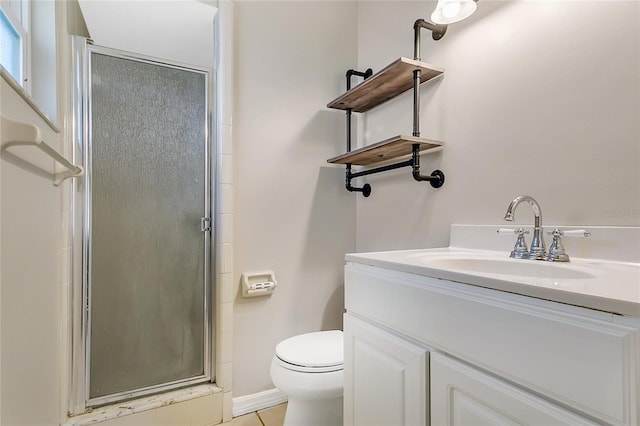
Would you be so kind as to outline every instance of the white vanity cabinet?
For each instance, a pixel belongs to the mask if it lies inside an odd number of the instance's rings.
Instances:
[[[637,317],[622,316],[455,282],[349,261],[346,266],[345,305],[345,425],[374,426],[536,424],[595,424],[636,425],[640,422],[638,389],[640,381],[640,321]]]
[[[347,313],[344,318],[345,356],[344,376],[345,380],[345,395],[350,395],[345,401],[344,413],[345,425],[374,425],[378,426],[423,425],[427,423],[428,415],[428,351],[424,348],[395,335]]]

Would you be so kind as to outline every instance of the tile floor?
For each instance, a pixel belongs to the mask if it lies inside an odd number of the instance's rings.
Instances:
[[[233,418],[231,422],[224,425],[232,426],[283,426],[284,418],[287,404],[285,403],[256,412]]]

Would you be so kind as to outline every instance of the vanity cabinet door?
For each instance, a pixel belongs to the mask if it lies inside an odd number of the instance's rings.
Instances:
[[[349,314],[344,315],[344,334],[345,338],[344,357],[344,426],[416,426],[428,424],[428,353],[426,349]]]
[[[430,359],[431,421],[431,426],[459,426],[528,425],[568,425],[575,426],[596,424],[578,415],[511,385],[495,377],[441,354],[431,353]]]

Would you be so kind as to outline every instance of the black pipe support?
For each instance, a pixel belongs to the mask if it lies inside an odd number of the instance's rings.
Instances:
[[[354,177],[351,171],[352,164],[346,164],[345,183],[345,188],[350,192],[361,192],[365,198],[371,194],[371,186],[368,184],[363,185],[361,188],[352,186],[351,182]],[[351,89],[351,76],[363,77],[365,80],[373,75],[373,71],[370,67],[366,71],[362,72],[351,69],[347,70],[345,77],[346,77],[346,81],[347,91]],[[351,152],[351,120],[352,110],[347,108],[346,113],[346,144],[347,152]]]
[[[352,109],[350,108],[346,110],[346,151],[349,152],[351,151],[351,123]]]
[[[428,176],[422,175],[418,172],[413,171],[412,175],[416,181],[428,181],[433,188],[439,188],[443,186],[445,179],[445,174],[440,170],[436,170]]]
[[[368,197],[371,193],[371,187],[369,184],[365,184],[362,188],[355,187],[351,185],[351,181],[354,177],[351,171],[352,164],[346,164],[346,171],[345,188],[350,192],[362,192],[364,197]]]
[[[347,91],[351,89],[351,76],[355,76],[362,77],[365,79],[369,78],[373,74],[373,70],[369,67],[366,71],[362,72],[352,69],[347,70],[346,75],[345,74],[347,81]]]
[[[419,19],[414,22],[414,59],[419,60],[419,53],[420,42],[419,37],[420,29],[423,28],[432,31],[432,36],[433,40],[440,40],[446,33],[447,29],[447,25],[443,24],[437,24],[427,21],[423,19]]]
[[[355,178],[372,174],[388,171],[396,169],[413,165],[413,160],[407,160],[407,161],[379,167],[378,168],[365,170],[351,174],[351,178]]]
[[[439,188],[443,186],[445,179],[444,173],[440,170],[436,170],[429,175],[430,176],[422,175],[420,172],[419,144],[414,144],[412,147],[412,160],[411,158],[412,174],[413,178],[417,181],[428,181],[433,188]]]
[[[362,192],[362,193],[365,198],[370,196],[371,192],[371,187],[369,184],[365,184],[362,188],[354,187],[353,187],[349,185],[346,186],[346,189],[351,192]]]

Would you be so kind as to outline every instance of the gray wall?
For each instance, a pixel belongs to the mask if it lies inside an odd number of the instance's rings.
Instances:
[[[324,109],[324,105],[344,89],[344,71],[354,64],[356,52],[356,4],[352,2],[259,2],[235,3],[235,108],[234,113],[235,205],[235,278],[239,289],[240,274],[245,271],[275,270],[279,288],[268,298],[244,299],[237,294],[234,310],[233,382],[234,396],[246,395],[273,388],[269,375],[269,368],[275,345],[284,338],[304,332],[340,328],[343,308],[343,255],[355,249],[355,198],[343,190],[343,169],[327,166],[326,160],[344,150],[344,113]]]
[[[445,68],[444,79],[422,87],[422,136],[442,140],[446,146],[441,153],[423,156],[422,162],[425,173],[439,167],[446,173],[446,184],[436,191],[426,183],[413,182],[406,169],[369,178],[374,191],[369,199],[357,198],[357,251],[417,248],[448,245],[449,226],[453,223],[480,224],[500,224],[509,201],[519,194],[529,194],[539,201],[543,210],[543,224],[639,226],[640,222],[640,157],[639,104],[640,2],[558,1],[480,1],[477,12],[470,19],[450,26],[448,33],[437,43],[423,30],[422,60]],[[358,17],[358,63],[360,68],[373,67],[376,71],[400,56],[412,56],[412,23],[419,17],[427,18],[436,3],[414,2],[360,2]],[[399,133],[411,131],[411,94],[406,94],[360,118],[360,143],[371,143]],[[531,224],[533,215],[524,207],[515,215],[518,223]]]

